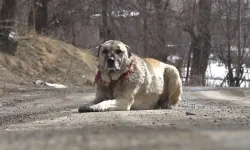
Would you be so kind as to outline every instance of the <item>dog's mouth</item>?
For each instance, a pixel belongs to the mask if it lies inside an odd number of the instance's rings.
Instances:
[[[115,71],[119,71],[121,69],[115,68],[108,68],[108,71],[113,71],[111,72]]]
[[[120,67],[116,65],[112,66],[108,66],[107,69],[109,71],[119,71],[120,69]]]
[[[120,66],[118,62],[116,61],[114,61],[110,62],[112,61],[107,61],[106,64],[106,70],[111,71],[119,71],[120,70]]]

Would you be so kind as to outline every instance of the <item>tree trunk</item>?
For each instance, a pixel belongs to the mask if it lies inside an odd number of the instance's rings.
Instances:
[[[190,67],[191,57],[193,46],[191,43],[190,48],[188,54],[187,67],[186,75],[185,80],[185,84],[186,86],[189,85],[189,81]]]
[[[241,42],[241,0],[238,0],[237,3],[237,25],[238,29],[237,46],[238,51],[237,62],[236,72],[235,83],[236,81],[235,85],[236,87],[240,87],[240,82],[242,78],[244,71],[243,72],[242,62],[242,58],[241,49],[242,51]]]
[[[110,28],[108,22],[108,16],[109,4],[109,0],[102,0],[102,13],[103,29],[103,37],[104,41],[106,41],[110,39],[110,35],[111,33]]]
[[[145,0],[144,1],[144,5],[143,3],[144,7],[144,12],[143,27],[143,33],[144,31],[143,36],[144,53],[144,56],[147,57],[148,57],[148,21],[147,6],[147,2],[149,1]]]
[[[235,83],[233,73],[232,65],[231,50],[231,41],[232,40],[228,39],[227,48],[228,51],[227,56],[228,59],[227,60],[228,73],[226,79],[227,77],[229,87],[234,87],[235,85]],[[229,30],[229,28],[227,29]],[[229,33],[229,31],[227,32]]]
[[[236,60],[237,60],[235,70],[232,66],[233,62],[232,63],[231,46],[232,46],[231,39],[233,37],[228,36],[228,47],[227,62],[228,72],[226,77],[227,81],[229,87],[240,87],[242,78],[244,73],[243,66],[242,68],[243,63],[242,62],[243,58],[242,51],[243,50],[241,44],[241,0],[237,0],[237,12],[236,25],[238,33],[237,38],[237,56]],[[231,35],[230,28],[232,26],[230,23],[230,17],[232,16],[232,12],[230,8],[227,17],[227,35]],[[235,75],[234,73],[235,71]]]
[[[16,8],[17,2],[16,0],[4,0],[2,5],[0,17],[0,46],[1,51],[5,52],[9,54],[14,55],[16,51],[18,42],[13,38],[9,37],[9,35],[13,30],[14,24],[15,26],[15,22],[14,20]]]
[[[192,48],[193,56],[191,70],[191,75],[190,84],[192,85],[196,85],[205,86],[206,82],[205,81],[205,75],[208,63],[210,53],[211,43],[210,25],[211,7],[211,0],[200,0],[198,4],[199,6],[199,14],[197,20],[197,26],[198,34],[192,33],[191,36],[195,36],[196,37],[192,37],[192,41],[193,49]]]
[[[48,23],[48,4],[49,0],[32,0],[31,8],[30,11],[28,24],[29,26],[30,27],[34,29],[39,33],[41,33],[43,29],[45,29],[47,27]]]
[[[160,56],[160,57],[162,61],[166,61],[167,59],[168,54],[165,53],[167,53],[165,47],[165,27],[166,29],[165,22],[165,10],[167,9],[169,0],[165,3],[167,4],[163,6],[162,8],[163,4],[162,0],[154,0],[154,5],[156,13],[156,26],[155,35],[156,37],[154,43],[155,43],[154,47],[159,51],[157,52],[164,51],[163,53],[166,55],[164,55]],[[162,53],[158,53],[157,55],[161,55]]]
[[[72,30],[71,28],[72,32],[72,40],[71,44],[74,46],[76,46],[76,28],[75,27],[76,25],[73,21],[72,23]]]

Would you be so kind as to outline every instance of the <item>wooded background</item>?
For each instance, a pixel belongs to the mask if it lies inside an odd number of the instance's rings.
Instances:
[[[75,46],[90,49],[95,52],[98,45],[103,42],[110,39],[121,40],[131,47],[133,52],[143,57],[151,57],[156,58],[164,62],[174,64],[180,71],[187,70],[182,74],[185,81],[185,85],[195,85],[206,86],[206,78],[205,74],[209,61],[214,60],[218,60],[227,67],[228,72],[223,81],[229,86],[240,86],[241,82],[245,79],[246,72],[243,66],[250,67],[249,52],[250,6],[248,0],[0,0],[0,45],[1,51],[14,55],[19,41],[12,37],[20,36],[19,37],[25,36],[33,31],[43,36],[48,36],[52,38],[67,42]]]

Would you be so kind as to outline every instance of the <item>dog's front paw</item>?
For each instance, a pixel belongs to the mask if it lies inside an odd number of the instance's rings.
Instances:
[[[79,113],[90,112],[97,112],[97,110],[88,106],[83,106],[79,107],[78,111]]]

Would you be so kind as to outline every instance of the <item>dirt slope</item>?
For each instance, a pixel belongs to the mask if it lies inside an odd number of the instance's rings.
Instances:
[[[77,48],[69,44],[59,41],[55,40],[45,37],[34,35],[19,41],[18,49],[15,56],[11,56],[4,53],[0,53],[0,69],[1,82],[13,82],[30,84],[37,80],[41,80],[45,82],[60,83],[69,86],[76,86],[91,85],[93,81],[94,75],[96,71],[96,59],[89,51],[82,49]]]

